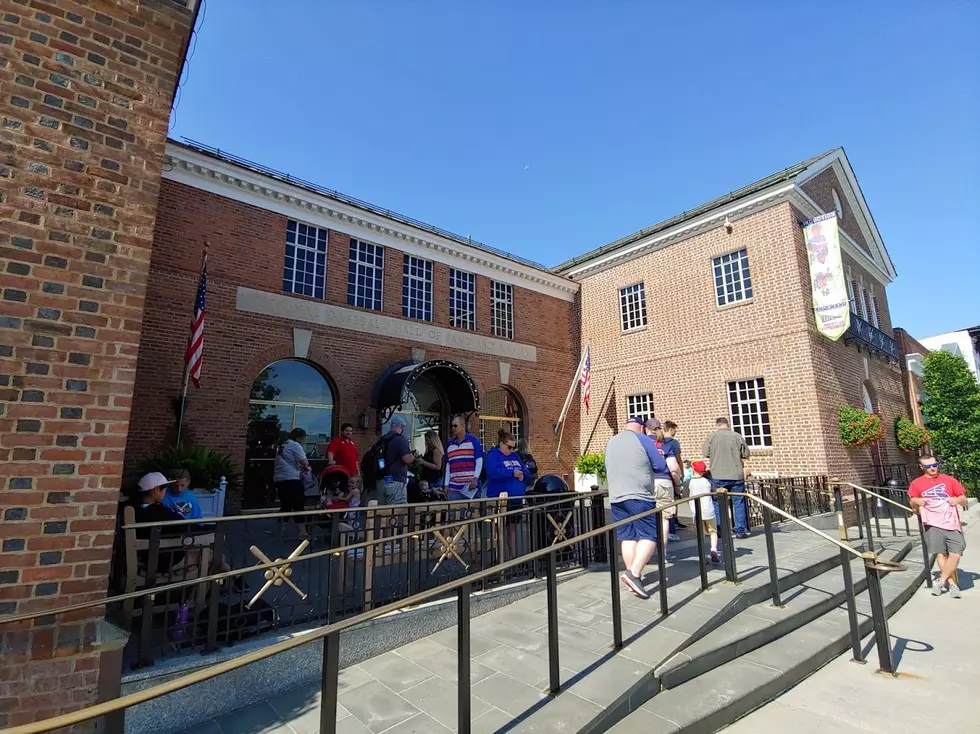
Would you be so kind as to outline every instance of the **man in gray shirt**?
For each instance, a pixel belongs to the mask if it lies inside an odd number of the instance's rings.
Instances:
[[[703,444],[702,455],[710,460],[710,478],[715,489],[724,488],[731,492],[745,493],[744,461],[750,457],[750,451],[742,435],[733,431],[727,418],[721,417],[716,420],[716,430],[709,435]],[[737,538],[744,539],[748,537],[746,497],[742,496],[730,497],[731,506],[734,513],[734,531]],[[716,517],[720,517],[716,499]]]
[[[633,520],[616,529],[626,570],[621,574],[620,579],[634,594],[645,599],[650,596],[641,579],[643,571],[657,546],[658,532],[658,517],[654,514],[636,519],[632,518],[655,509],[655,474],[667,471],[666,461],[651,438],[644,433],[645,418],[631,416],[625,430],[613,436],[605,446],[605,460],[611,512],[614,522]]]

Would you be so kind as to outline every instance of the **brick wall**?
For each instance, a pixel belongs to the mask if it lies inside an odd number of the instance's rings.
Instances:
[[[907,415],[920,427],[924,425],[920,396],[924,396],[924,387],[922,378],[908,369],[907,356],[917,354],[924,358],[931,351],[901,328],[894,328],[894,335],[899,347],[900,363],[903,375],[907,407]]]
[[[0,4],[0,222],[0,429],[0,637],[0,727],[24,723],[79,708],[95,699],[100,670],[97,628],[102,609],[14,625],[2,625],[4,616],[34,612],[102,597],[105,591],[132,394],[162,155],[172,96],[191,19],[188,9],[170,1],[100,0],[46,2],[2,0]]]
[[[426,359],[446,358],[459,364],[474,378],[483,401],[489,390],[500,385],[500,361],[511,364],[508,384],[526,407],[529,439],[543,470],[569,473],[577,452],[577,414],[573,412],[557,460],[552,422],[557,418],[578,360],[574,304],[515,286],[515,341],[537,345],[537,363],[425,346],[418,343],[237,311],[235,301],[238,286],[281,293],[287,217],[165,179],[162,185],[135,390],[134,412],[126,456],[130,466],[141,454],[161,448],[174,435],[172,400],[179,394],[183,372],[183,348],[189,327],[189,309],[197,286],[203,237],[210,238],[208,305],[204,365],[200,389],[190,388],[186,432],[208,447],[230,454],[239,467],[244,461],[249,395],[253,379],[271,362],[293,357],[293,327],[313,331],[308,360],[323,369],[335,387],[335,421],[356,423],[359,412],[368,410],[371,388],[382,371],[393,362],[412,358],[412,350],[424,347]],[[324,301],[347,308],[349,235],[329,231]],[[402,319],[402,252],[386,248],[383,314]],[[434,271],[432,324],[449,327],[449,266],[437,263]],[[490,279],[477,277],[477,333],[490,336]],[[373,428],[354,433],[363,452],[377,437]]]
[[[810,306],[808,268],[800,227],[801,216],[788,204],[780,204],[738,220],[731,235],[721,226],[583,279],[581,286],[583,339],[592,343],[594,404],[603,406],[581,422],[582,451],[598,451],[626,418],[627,395],[653,393],[656,416],[677,422],[685,459],[695,458],[716,417],[729,415],[726,385],[729,381],[764,377],[767,390],[774,446],[753,451],[750,469],[784,474],[833,473],[860,479],[871,457],[843,451],[838,437],[835,412],[843,400],[860,404],[865,354],[842,342],[833,343],[816,333]],[[744,248],[748,251],[753,291],[752,301],[717,307],[711,259]],[[621,333],[619,288],[641,281],[645,284],[649,325],[641,331]],[[901,386],[897,371],[877,358],[869,356],[870,382],[887,420],[893,421]],[[882,311],[888,313],[883,288],[880,297]]]

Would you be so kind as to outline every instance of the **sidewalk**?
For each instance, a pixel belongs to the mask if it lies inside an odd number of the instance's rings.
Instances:
[[[980,630],[974,622],[980,618],[980,560],[980,510],[976,506],[964,515],[967,549],[959,573],[964,598],[933,597],[925,586],[888,622],[900,677],[895,679],[877,675],[877,654],[873,638],[865,639],[866,665],[852,663],[848,652],[787,693],[724,730],[728,734],[753,734],[770,731],[791,731],[795,734],[825,733],[854,734],[930,731],[938,728],[950,732],[978,731],[977,714],[968,703],[975,694],[975,682],[980,676]]]

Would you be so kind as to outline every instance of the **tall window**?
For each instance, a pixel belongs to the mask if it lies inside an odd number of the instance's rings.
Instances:
[[[432,321],[433,283],[433,263],[407,254],[404,257],[403,290],[403,316],[428,321]]]
[[[748,380],[733,381],[728,383],[728,397],[733,430],[741,434],[749,446],[756,448],[769,447],[773,446],[771,431],[769,410],[764,379],[757,378]]]
[[[348,305],[380,311],[382,307],[384,256],[384,247],[360,241],[352,238],[350,244],[348,290]]]
[[[276,362],[263,369],[254,380],[250,395],[249,410],[249,422],[267,422],[274,426],[278,444],[284,442],[289,431],[296,427],[304,428],[307,433],[305,449],[312,457],[325,456],[325,447],[333,434],[334,396],[329,383],[317,368],[306,362],[290,359]]]
[[[851,313],[856,314],[858,313],[858,307],[855,294],[856,286],[849,267],[846,275],[848,295]]]
[[[492,333],[496,336],[507,338],[514,338],[514,319],[513,286],[508,284],[491,281]]]
[[[476,288],[475,284],[476,279],[474,274],[451,268],[449,277],[450,281],[450,325],[455,328],[471,330],[475,330],[476,322],[475,314]]]
[[[627,396],[627,417],[637,416],[649,418],[654,416],[653,396],[651,393]]]
[[[325,259],[327,244],[327,230],[294,221],[288,221],[287,225],[285,258],[283,276],[283,292],[294,293],[323,299],[324,294],[325,270]]]
[[[620,289],[621,320],[623,332],[646,326],[646,309],[644,284],[642,282]]]
[[[752,287],[750,275],[748,258],[746,249],[742,249],[735,252],[729,253],[713,259],[713,264],[717,306],[721,306],[746,300],[752,299]]]
[[[875,328],[879,328],[879,322],[876,307],[876,299],[874,295],[873,286],[871,284],[867,289],[864,294],[866,301],[866,309],[868,313],[868,320]]]

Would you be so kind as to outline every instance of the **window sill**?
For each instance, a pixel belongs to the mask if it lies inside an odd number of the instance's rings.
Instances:
[[[723,305],[717,305],[716,301],[716,311],[724,311],[743,306],[751,304],[754,302],[754,297],[752,298],[745,299],[738,301],[731,302]]]
[[[750,453],[753,456],[761,456],[774,455],[774,446],[767,446],[765,447],[749,447]]]
[[[621,330],[621,334],[626,335],[638,333],[648,330],[648,326],[644,325],[645,326],[636,327],[629,329]]]

